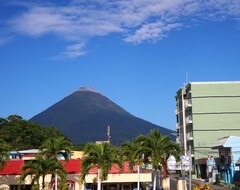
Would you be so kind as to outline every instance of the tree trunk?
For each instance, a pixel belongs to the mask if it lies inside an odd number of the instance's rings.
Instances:
[[[168,177],[167,162],[162,162],[163,170],[164,174],[163,172],[163,177],[166,178]]]
[[[42,189],[44,190],[45,188],[45,175],[43,175],[42,180]]]

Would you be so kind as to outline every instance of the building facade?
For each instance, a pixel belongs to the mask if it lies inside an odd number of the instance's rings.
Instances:
[[[27,176],[24,182],[20,183],[20,177],[22,173],[22,168],[26,162],[30,160],[34,160],[36,155],[40,152],[38,149],[30,149],[32,150],[14,151],[10,151],[10,160],[6,162],[6,164],[0,172],[0,190],[30,190],[32,187],[32,180],[31,176]],[[124,162],[121,170],[115,163],[109,171],[108,175],[108,179],[106,181],[102,181],[101,185],[103,190],[130,190],[136,188],[138,181],[142,183],[151,184],[152,180],[152,172],[143,168],[138,175],[137,166],[134,166],[132,171],[128,162]],[[82,157],[83,153],[80,151],[72,151],[71,157],[72,158],[68,160],[64,160],[60,157],[59,157],[67,173],[66,180],[68,186],[67,190],[92,190],[97,189],[97,179],[98,169],[96,168],[90,169],[83,183],[80,181],[80,177],[82,169]],[[52,174],[45,175],[45,180],[46,190],[56,190],[55,185],[57,182],[53,176],[52,178]],[[41,190],[42,177],[39,181],[40,185]]]
[[[152,179],[152,175],[150,171],[141,171],[139,177],[135,167],[134,171],[131,171],[128,163],[124,163],[122,171],[117,165],[113,165],[112,169],[109,172],[107,181],[103,181],[101,185],[103,190],[120,190],[124,189],[129,190],[136,188],[138,180],[145,183],[151,183]],[[0,190],[19,190],[17,189],[25,190],[30,190],[32,186],[31,182],[32,182],[31,176],[28,176],[23,183],[20,183],[21,170],[26,160],[19,159],[15,160],[10,160],[4,168],[0,172]],[[92,190],[97,188],[96,180],[98,172],[96,168],[90,170],[88,175],[86,176],[85,183],[81,183],[80,179],[81,171],[81,159],[72,159],[64,162],[64,166],[67,173],[66,181],[68,185],[68,190]],[[51,190],[55,190],[55,180],[50,173],[45,178],[45,182],[46,188],[44,189]],[[39,182],[41,187],[42,177]]]
[[[191,151],[193,173],[199,178],[207,178],[207,163],[206,165],[207,158],[211,156],[218,157],[218,151],[213,149],[212,148],[217,139],[231,135],[240,136],[240,82],[191,82],[176,92],[176,108],[175,112],[176,116],[176,125],[177,137],[176,141],[183,147],[185,155],[190,155]]]

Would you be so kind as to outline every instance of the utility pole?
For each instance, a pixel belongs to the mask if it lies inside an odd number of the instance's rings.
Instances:
[[[110,131],[110,126],[108,126],[107,129],[108,141],[110,145],[110,138],[111,140]]]

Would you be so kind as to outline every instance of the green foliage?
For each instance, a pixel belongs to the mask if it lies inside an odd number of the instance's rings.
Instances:
[[[9,154],[10,146],[2,139],[0,139],[0,172],[7,163],[7,162],[9,158]]]
[[[235,182],[235,187],[240,187],[240,182]]]
[[[214,184],[219,185],[220,185],[220,178],[219,174],[216,174],[216,180]]]
[[[84,148],[84,157],[82,161],[82,168],[81,181],[85,181],[85,177],[88,173],[90,169],[97,167],[100,171],[100,176],[101,180],[106,180],[107,178],[108,173],[111,168],[113,164],[118,164],[119,167],[122,168],[122,163],[120,157],[117,156],[119,152],[118,151],[117,147],[114,146],[107,143],[99,144],[91,143],[87,143]]]
[[[121,147],[121,152],[123,155],[123,160],[129,162],[130,169],[133,171],[133,167],[136,165],[140,166],[143,162],[143,153],[139,143],[136,142],[134,138],[132,142],[127,141],[122,144]]]
[[[26,162],[25,163],[22,169],[22,174],[20,178],[20,181],[22,184],[27,176],[31,176],[32,182],[31,180],[31,185],[37,184],[39,187],[39,181],[42,176],[42,189],[44,189],[45,185],[45,179],[46,175],[51,174],[53,174],[57,172],[61,179],[65,179],[66,177],[66,172],[61,162],[56,162],[56,160],[51,158],[47,158],[47,157],[41,154],[38,154],[35,160],[33,160]]]
[[[60,189],[67,189],[66,176],[66,172],[64,168],[63,163],[59,160],[58,159],[58,155],[61,154],[67,159],[68,159],[71,152],[71,143],[64,137],[60,136],[55,138],[53,137],[46,140],[45,140],[40,148],[42,150],[40,154],[37,155],[35,160],[30,161],[26,162],[25,163],[22,169],[22,174],[20,180],[23,182],[26,177],[30,175],[31,177],[32,175],[32,184],[37,183],[38,187],[39,185],[39,180],[41,176],[43,178],[42,185],[43,190],[45,186],[45,182],[44,180],[46,175],[49,174],[56,174],[60,177],[59,184]]]
[[[182,154],[182,151],[179,145],[178,145],[172,141],[166,136],[162,135],[157,129],[153,129],[155,130],[151,130],[149,135],[145,136],[146,135],[142,135],[140,136],[135,138],[135,140],[139,145],[139,146],[146,157],[150,157],[151,159],[150,163],[151,163],[154,170],[158,170],[159,168],[159,164],[161,164],[161,166],[164,172],[164,177],[168,176],[167,175],[167,164],[166,166],[167,160],[171,155],[175,157],[177,160],[180,159],[180,155]]]
[[[0,119],[0,139],[4,140],[7,143],[11,146],[12,150],[21,150],[35,148],[39,148],[42,143],[43,142],[47,139],[51,137],[55,137],[64,136],[59,130],[53,127],[44,127],[40,125],[37,123],[33,123],[29,121],[25,120],[22,119],[22,117],[15,115],[10,115],[7,119],[1,118]]]
[[[42,155],[43,153],[46,157],[51,158],[57,160],[58,160],[58,155],[61,154],[65,159],[69,159],[69,158],[71,154],[71,150],[72,144],[64,137],[56,137],[58,138],[53,137],[48,139],[41,145],[40,149],[42,150]]]
[[[83,150],[85,145],[87,144],[85,143],[81,143],[83,144],[75,144],[72,146],[72,150],[77,151],[82,151]]]

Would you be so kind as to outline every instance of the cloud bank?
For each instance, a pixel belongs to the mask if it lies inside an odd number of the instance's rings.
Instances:
[[[79,0],[74,0],[69,3],[59,3],[53,4],[52,1],[35,1],[27,2],[19,4],[5,4],[5,7],[9,9],[12,7],[18,11],[7,14],[7,19],[1,25],[5,32],[13,36],[22,35],[32,37],[39,37],[50,34],[61,38],[69,43],[65,50],[56,57],[62,58],[73,58],[86,55],[85,49],[87,40],[101,36],[103,37],[113,33],[121,36],[124,42],[136,44],[146,42],[155,43],[167,36],[170,31],[208,20],[225,20],[230,19],[239,21],[240,17],[240,1],[234,0],[161,0]],[[2,39],[8,39],[6,34],[4,37],[1,32]]]

